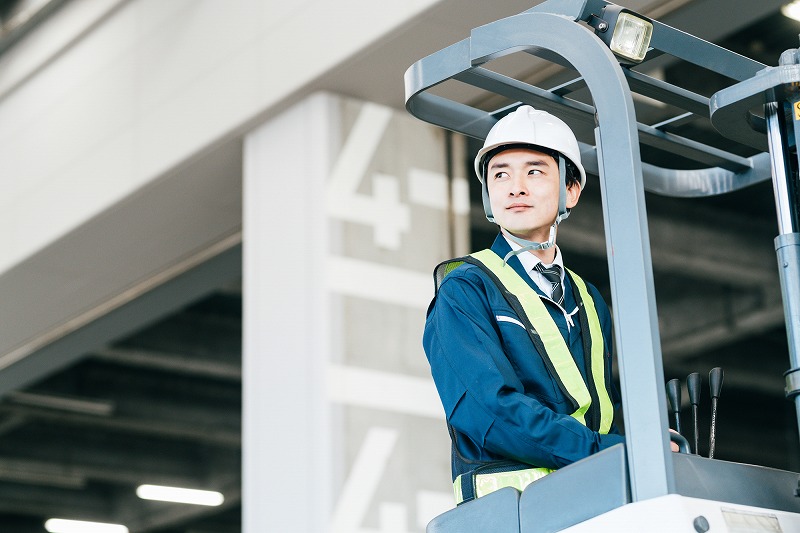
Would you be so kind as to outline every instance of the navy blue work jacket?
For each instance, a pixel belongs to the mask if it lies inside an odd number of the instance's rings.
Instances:
[[[575,410],[553,379],[525,329],[496,286],[478,266],[463,264],[447,275],[428,311],[423,340],[432,375],[444,408],[453,442],[452,479],[485,464],[500,461],[512,461],[539,467],[560,468],[625,440],[613,425],[608,435],[593,431],[569,415]],[[574,325],[568,328],[565,316],[554,302],[543,299],[562,334],[582,374],[586,378],[580,322],[575,315]],[[586,283],[600,318],[606,349],[607,376],[611,376],[611,317],[607,306],[595,286]],[[515,255],[507,262],[538,294],[543,295]],[[572,310],[576,305],[568,275],[564,279],[565,309]],[[502,259],[511,248],[499,234],[491,248]],[[619,395],[612,383],[606,383],[616,408]]]

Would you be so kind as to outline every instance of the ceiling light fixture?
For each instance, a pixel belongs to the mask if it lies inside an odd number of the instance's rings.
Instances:
[[[142,485],[137,488],[136,492],[137,496],[143,499],[196,505],[213,506],[220,506],[224,501],[224,497],[221,493],[212,491],[182,488],[153,485]]]
[[[781,13],[785,16],[792,19],[800,21],[800,0],[794,0],[788,4],[781,6]]]
[[[50,533],[129,533],[128,528],[124,525],[76,520],[52,518],[46,521],[44,525],[45,529]]]

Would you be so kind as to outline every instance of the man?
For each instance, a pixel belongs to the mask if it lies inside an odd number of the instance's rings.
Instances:
[[[484,209],[489,220],[498,224],[501,231],[490,249],[439,265],[436,270],[437,293],[429,309],[423,343],[447,419],[452,442],[452,471],[457,504],[505,486],[513,486],[521,490],[529,483],[558,468],[624,441],[614,426],[613,418],[618,399],[611,378],[611,320],[608,308],[596,288],[564,268],[564,258],[555,243],[558,225],[578,202],[586,177],[575,136],[566,124],[554,116],[526,105],[505,116],[493,127],[475,160],[475,171],[482,185]]]

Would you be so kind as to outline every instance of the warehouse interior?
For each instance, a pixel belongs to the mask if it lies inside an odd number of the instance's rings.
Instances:
[[[78,339],[80,332],[54,341],[31,356],[57,360],[56,365],[33,366],[23,378],[0,374],[0,528],[5,533],[40,532],[45,519],[66,514],[126,524],[135,533],[232,533],[241,531],[242,250],[241,234],[233,233],[214,254],[191,261],[165,284],[143,291],[140,298],[107,313],[101,335]],[[772,184],[764,182],[723,197],[677,200],[648,193],[647,202],[665,377],[685,379],[691,371],[706,376],[712,367],[722,367],[726,374],[719,406],[716,458],[800,471],[800,450],[795,409],[784,397],[783,373],[790,367],[773,241],[777,231]],[[418,58],[463,37],[473,26],[496,19],[499,10],[475,1],[469,14],[458,0],[446,0],[384,42],[313,82],[315,88],[403,109],[402,72]],[[702,24],[710,41],[773,66],[783,50],[797,46],[800,22],[782,15],[777,3],[723,2],[719,0],[663,0],[649,3],[649,11],[673,26],[692,32]],[[559,245],[584,277],[593,281],[607,300],[611,301],[598,186],[590,181],[579,208],[559,233]],[[22,21],[18,16],[30,2],[0,1],[0,55],[72,0],[43,1]],[[230,142],[174,171],[178,174],[226,173],[232,199],[241,194],[242,142]],[[209,487],[224,494],[224,503],[214,507],[143,501],[130,488],[147,484]],[[471,247],[478,250],[491,242],[497,230],[483,218],[479,191],[471,179]],[[690,80],[699,93],[712,94],[721,81],[684,65],[666,64],[660,74],[665,81]],[[700,409],[701,453],[706,453],[711,405],[705,388]],[[563,80],[564,72],[520,72],[518,76],[554,86]],[[642,122],[658,123],[667,111],[640,100]],[[515,0],[502,8],[503,16],[527,9],[532,3]],[[648,156],[669,166],[682,164],[657,153]],[[696,124],[684,134],[701,136],[708,125]],[[684,401],[683,420],[688,425],[691,410]],[[160,195],[157,184],[141,194]],[[468,154],[474,154],[479,145],[470,139]],[[710,10],[719,16],[699,17]],[[437,24],[444,29],[433,39]]]

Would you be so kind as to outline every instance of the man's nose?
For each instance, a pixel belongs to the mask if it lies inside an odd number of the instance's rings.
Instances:
[[[512,178],[510,191],[509,194],[511,196],[521,196],[527,194],[526,182],[523,176],[513,176]]]

